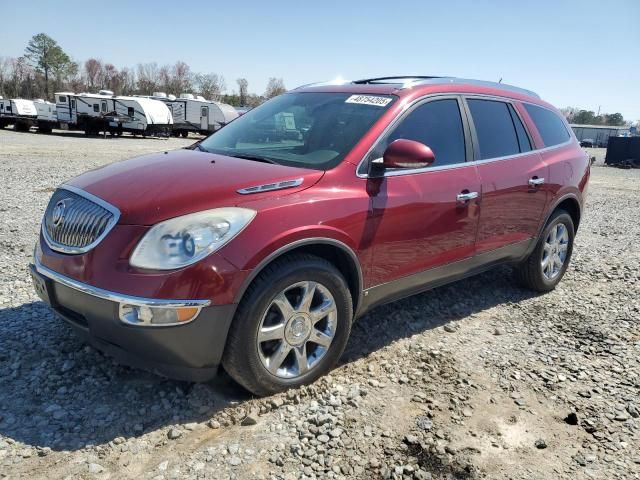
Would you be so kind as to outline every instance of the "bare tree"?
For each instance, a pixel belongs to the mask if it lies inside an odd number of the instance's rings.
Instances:
[[[146,64],[137,64],[137,89],[138,93],[151,95],[158,87],[159,81],[159,71],[157,63],[148,63]]]
[[[3,95],[8,95],[6,91],[6,85],[10,71],[10,58],[0,57],[0,95],[5,96]]]
[[[104,67],[104,73],[103,77],[102,86],[116,93],[120,92],[120,82],[119,73],[117,69],[113,64],[107,63]]]
[[[217,100],[226,88],[224,77],[215,73],[211,73],[207,74],[197,74],[195,77],[195,83],[198,93],[208,100]]]
[[[28,61],[25,57],[19,57],[17,58],[11,59],[10,65],[11,71],[9,80],[11,87],[11,97],[28,97],[32,89],[33,70]]]
[[[238,78],[236,81],[238,85],[239,89],[240,105],[242,106],[246,106],[247,102],[248,87],[248,83],[247,79],[243,78]]]
[[[282,78],[271,77],[268,82],[266,90],[264,94],[264,98],[268,99],[272,98],[286,92],[286,89]]]
[[[84,62],[84,68],[87,80],[87,85],[90,90],[93,90],[100,85],[98,85],[99,80],[102,76],[102,63],[98,60],[94,58],[90,58]]]
[[[120,71],[120,81],[122,90],[122,94],[129,95],[133,94],[135,91],[136,83],[135,74],[133,70],[126,67]]]
[[[192,76],[190,68],[184,61],[178,61],[172,68],[171,72],[172,76],[170,83],[171,88],[177,95],[184,92],[188,92],[192,90]]]

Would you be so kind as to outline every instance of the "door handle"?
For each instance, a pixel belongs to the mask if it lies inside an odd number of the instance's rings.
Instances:
[[[533,187],[542,185],[545,183],[545,179],[543,178],[539,178],[535,176],[531,178],[530,178],[528,182],[529,185]]]
[[[457,195],[457,201],[461,202],[465,202],[470,200],[475,199],[478,197],[478,192],[464,192]]]

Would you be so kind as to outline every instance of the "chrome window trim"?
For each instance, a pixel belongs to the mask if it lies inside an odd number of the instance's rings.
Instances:
[[[105,209],[113,215],[111,220],[101,235],[96,238],[92,243],[84,247],[72,247],[59,244],[51,239],[44,224],[46,216],[46,209],[41,224],[41,230],[46,243],[52,250],[68,254],[79,254],[88,252],[101,242],[117,223],[120,217],[120,213],[119,209],[96,196],[79,188],[68,185],[63,185],[57,188],[60,190],[66,190],[79,196],[83,197]],[[48,210],[49,205],[46,206]]]
[[[526,103],[555,112],[544,106],[539,105],[535,103],[501,96],[485,94],[458,92],[445,92],[432,94],[421,97],[406,105],[402,111],[383,131],[376,139],[371,146],[358,163],[356,167],[356,177],[366,179],[370,178],[368,173],[364,174],[359,172],[366,159],[375,148],[380,140],[403,118],[406,116],[408,111],[419,104],[442,97],[462,96],[463,101],[467,98],[481,97],[485,99],[491,99],[504,102],[511,102],[516,101],[524,104]],[[460,168],[493,162],[509,160],[531,154],[549,151],[555,149],[564,147],[572,143],[573,139],[570,134],[570,138],[564,143],[538,149],[533,148],[529,151],[507,156],[490,158],[491,159],[476,160],[449,165],[411,169],[406,169],[391,171],[385,171],[381,177],[387,177],[425,173]],[[528,135],[529,133],[525,122],[521,120]],[[514,108],[519,117],[519,112]]]
[[[117,293],[89,285],[66,276],[52,270],[42,265],[38,258],[34,257],[34,266],[37,272],[53,281],[73,289],[92,296],[106,300],[123,304],[139,306],[172,308],[187,307],[196,307],[200,309],[207,306],[211,305],[211,300],[188,300],[166,299],[160,299],[140,297]],[[160,326],[166,326],[170,324],[157,324]]]

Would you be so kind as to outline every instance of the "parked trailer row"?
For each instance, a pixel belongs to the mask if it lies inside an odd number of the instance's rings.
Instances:
[[[177,97],[161,92],[154,92],[152,96],[142,98],[149,98],[164,102],[172,112],[174,123],[172,132],[176,136],[182,135],[185,138],[191,132],[207,135],[219,129],[239,116],[235,108],[230,105],[215,101],[207,100],[201,96],[194,97],[192,94],[184,93]]]
[[[214,132],[237,117],[238,113],[232,106],[187,94],[181,94],[180,98],[157,92],[150,96],[115,96],[112,92],[103,90],[97,94],[85,93],[61,92],[55,93],[55,104],[41,100],[29,100],[19,99],[5,100],[0,97],[0,129],[14,123],[16,130],[27,130],[31,127],[37,127],[42,133],[49,133],[55,128],[84,131],[88,135],[107,133],[114,135],[120,135],[124,132],[145,136],[158,136],[181,135],[185,137],[191,132],[206,134]]]
[[[55,93],[56,105],[58,121],[63,128],[82,130],[88,135],[103,133],[109,133],[113,135],[120,135],[124,132],[146,136],[170,136],[173,120],[171,112],[163,102],[145,98],[113,95],[111,91],[101,91],[97,94],[65,92]]]

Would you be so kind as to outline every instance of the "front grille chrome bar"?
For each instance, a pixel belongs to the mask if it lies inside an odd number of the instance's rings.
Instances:
[[[85,253],[95,247],[109,232],[115,225],[120,217],[120,212],[117,208],[92,194],[72,186],[64,185],[57,189],[52,196],[46,209],[42,224],[42,234],[47,244],[51,249],[62,253],[73,254]]]

